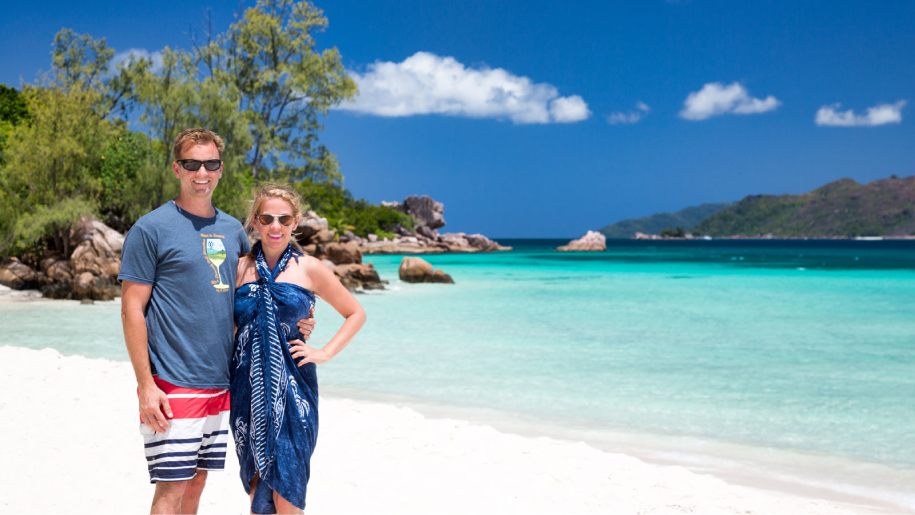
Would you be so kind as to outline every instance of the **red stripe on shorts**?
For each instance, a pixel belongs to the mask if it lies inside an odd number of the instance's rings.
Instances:
[[[209,389],[182,387],[173,384],[154,376],[155,384],[169,396],[169,405],[173,414],[172,419],[202,418],[208,416],[216,415],[230,409],[230,397],[227,389]]]

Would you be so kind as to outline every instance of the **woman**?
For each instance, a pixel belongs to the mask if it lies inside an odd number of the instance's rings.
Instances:
[[[236,443],[242,482],[251,497],[251,512],[256,513],[301,513],[304,508],[307,483],[310,475],[310,459],[315,446],[318,427],[316,365],[330,360],[344,348],[365,322],[365,314],[361,306],[321,261],[303,254],[292,241],[292,232],[302,218],[299,196],[288,187],[268,185],[256,192],[245,226],[256,231],[260,240],[239,262],[235,298],[236,347],[232,367],[231,391],[231,426]],[[317,294],[346,319],[332,339],[320,349],[305,345],[295,321],[311,316]]]

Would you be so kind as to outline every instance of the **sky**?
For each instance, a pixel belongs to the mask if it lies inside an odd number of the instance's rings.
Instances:
[[[867,182],[892,175],[915,175],[915,132],[912,118],[915,96],[915,1],[615,1],[465,0],[328,0],[315,2],[329,18],[329,28],[316,38],[319,48],[336,47],[360,90],[359,96],[329,113],[321,139],[339,159],[346,186],[355,196],[376,202],[425,193],[445,204],[446,231],[481,232],[493,237],[575,237],[613,222],[705,203],[735,201],[752,194],[802,193],[843,177]],[[42,2],[6,2],[0,22],[0,83],[20,87],[50,67],[50,43],[62,27],[104,38],[116,52],[145,51],[153,55],[164,47],[190,48],[192,33],[203,34],[206,10],[212,10],[215,31],[226,29],[238,11],[254,2],[67,2],[53,0]]]

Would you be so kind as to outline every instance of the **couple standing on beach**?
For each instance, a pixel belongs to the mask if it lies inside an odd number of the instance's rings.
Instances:
[[[212,196],[223,172],[223,139],[207,129],[183,130],[174,141],[172,170],[181,187],[177,197],[139,219],[126,235],[119,278],[122,282],[122,321],[127,349],[136,377],[144,448],[151,482],[156,484],[151,513],[196,513],[209,470],[224,470],[229,428],[233,431],[243,486],[250,496],[252,513],[299,513],[304,509],[306,488],[318,429],[316,365],[328,361],[344,348],[365,322],[364,310],[322,262],[298,250],[291,236],[301,217],[300,199],[293,189],[278,185],[261,187],[255,195],[244,225],[212,206]],[[320,349],[305,344],[314,325],[313,311],[317,294],[346,319],[332,339]],[[252,248],[245,228],[260,237]]]

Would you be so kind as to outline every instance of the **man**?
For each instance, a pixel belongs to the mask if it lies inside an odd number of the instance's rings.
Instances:
[[[209,130],[196,128],[183,130],[174,141],[172,170],[181,187],[177,197],[142,217],[128,232],[123,249],[119,278],[122,282],[122,320],[126,346],[137,379],[141,430],[151,482],[156,485],[150,513],[196,513],[208,470],[224,470],[228,433],[228,389],[233,340],[233,303],[238,257],[251,249],[245,232],[239,221],[213,207],[212,196],[223,172],[223,139]],[[303,335],[309,335],[314,321],[299,321]]]

